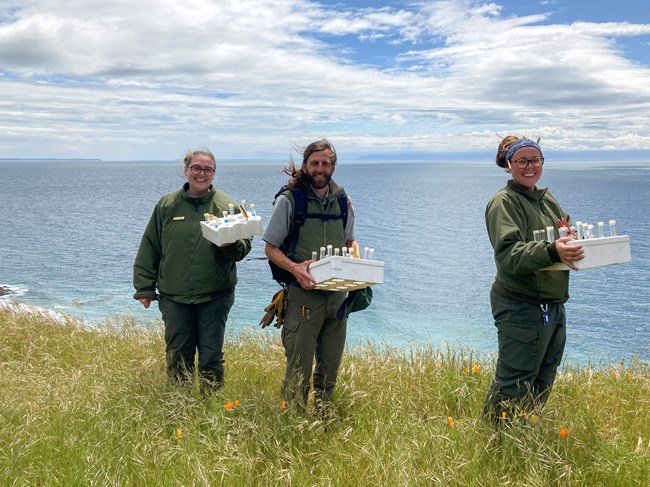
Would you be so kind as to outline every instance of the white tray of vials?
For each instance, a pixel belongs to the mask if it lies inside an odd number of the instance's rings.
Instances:
[[[612,236],[575,240],[568,242],[568,245],[574,245],[578,244],[583,246],[584,254],[584,259],[574,262],[575,266],[580,270],[616,264],[626,263],[631,261],[631,255],[629,235],[622,235],[620,236]],[[557,263],[541,270],[545,271],[571,270],[569,267],[562,263]]]
[[[263,228],[260,217],[255,214],[253,204],[251,204],[251,212],[242,211],[242,213],[232,214],[233,208],[230,208],[230,214],[224,212],[223,218],[216,218],[212,215],[205,214],[205,221],[201,222],[202,236],[218,246],[233,243],[241,239],[251,238],[254,236],[261,236],[263,233]]]
[[[317,283],[316,288],[321,290],[332,291],[350,291],[367,287],[377,284],[383,283],[384,271],[384,263],[380,261],[356,258],[337,256],[330,256],[312,263],[309,267],[308,271]]]

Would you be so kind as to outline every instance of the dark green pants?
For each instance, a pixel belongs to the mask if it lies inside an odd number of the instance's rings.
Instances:
[[[235,298],[233,289],[223,295],[204,303],[198,304],[189,304],[177,303],[168,297],[160,296],[159,301],[159,306],[165,326],[166,358],[168,377],[173,380],[187,380],[192,378],[196,353],[198,349],[199,369],[202,379],[218,387],[223,383],[224,375],[224,358],[223,347],[227,317]]]
[[[346,319],[339,321],[336,317],[336,312],[347,296],[346,292],[306,291],[300,287],[291,285],[288,290],[287,305],[282,333],[282,340],[287,361],[283,384],[283,397],[287,400],[299,399],[303,406],[307,402],[314,358],[316,362],[313,372],[313,382],[317,403],[330,402],[332,397],[344,349],[346,336]]]
[[[484,411],[488,417],[500,417],[502,412],[514,405],[528,409],[540,409],[545,403],[554,382],[564,351],[566,339],[566,316],[563,304],[548,304],[549,324],[544,323],[543,312],[540,305],[505,298],[491,291],[491,307],[498,333],[498,358],[494,377],[486,397]]]

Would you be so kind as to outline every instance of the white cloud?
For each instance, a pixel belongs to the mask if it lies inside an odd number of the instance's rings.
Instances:
[[[122,158],[173,158],[190,146],[217,144],[222,157],[252,157],[286,153],[291,143],[327,135],[340,142],[339,153],[384,150],[487,150],[495,144],[494,132],[520,131],[545,137],[545,148],[578,147],[608,149],[615,140],[624,148],[650,149],[650,123],[644,115],[650,106],[650,71],[645,65],[626,58],[616,40],[650,35],[650,24],[616,23],[553,24],[550,12],[520,18],[505,14],[500,4],[466,0],[448,0],[399,9],[383,3],[376,8],[335,8],[301,0],[185,1],[141,0],[135,10],[130,0],[33,0],[6,3],[0,10],[0,147],[5,155]]]

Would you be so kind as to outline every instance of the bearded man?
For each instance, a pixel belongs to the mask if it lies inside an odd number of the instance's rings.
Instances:
[[[283,399],[289,403],[295,402],[298,409],[304,409],[308,399],[314,359],[313,378],[316,411],[320,414],[330,414],[333,393],[346,339],[346,313],[340,312],[348,293],[317,290],[308,269],[312,261],[312,252],[328,245],[338,248],[356,246],[354,235],[354,216],[351,204],[343,189],[332,180],[337,160],[335,149],[329,141],[324,139],[310,144],[302,151],[303,159],[301,167],[297,169],[292,159],[285,171],[291,177],[284,192],[277,197],[272,214],[262,239],[266,242],[265,254],[274,264],[287,272],[285,313],[282,332],[282,339],[286,357],[286,367],[282,387]],[[307,215],[296,235],[292,235],[297,197],[307,197]]]

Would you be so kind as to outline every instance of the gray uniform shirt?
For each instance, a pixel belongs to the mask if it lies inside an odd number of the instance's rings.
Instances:
[[[292,205],[289,199],[285,195],[281,195],[276,199],[272,213],[263,235],[261,239],[275,246],[280,247],[288,235],[292,218]],[[347,221],[345,229],[345,241],[354,240],[354,214],[351,208],[351,201],[348,195],[348,208],[349,208]],[[325,202],[329,193],[329,189],[325,196]]]

